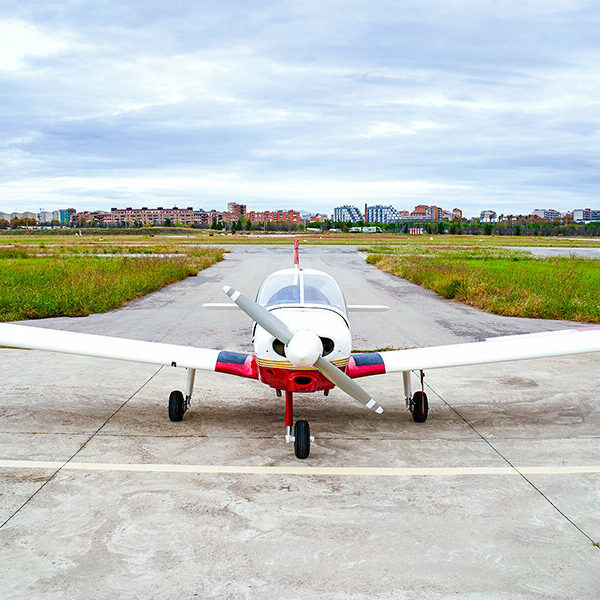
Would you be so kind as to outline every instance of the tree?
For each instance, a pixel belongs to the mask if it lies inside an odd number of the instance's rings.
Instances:
[[[29,227],[38,225],[36,219],[32,218],[22,218],[20,219],[16,218],[11,220],[10,225],[13,229],[20,227]]]

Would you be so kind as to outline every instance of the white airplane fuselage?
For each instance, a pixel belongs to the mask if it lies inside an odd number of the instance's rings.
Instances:
[[[286,269],[272,274],[284,280],[288,276],[300,286],[296,304],[277,304],[267,309],[294,331],[307,330],[317,335],[322,345],[322,355],[333,364],[345,371],[351,352],[351,337],[344,299],[337,283],[327,274],[314,270]],[[312,392],[332,389],[335,385],[312,366],[306,367],[293,364],[287,355],[285,346],[259,325],[255,324],[253,341],[258,374],[261,381],[274,388],[290,392]],[[311,303],[310,292],[306,283],[307,294],[305,298],[304,277],[309,281],[325,281],[335,293],[339,291],[337,306],[320,303]],[[269,277],[262,286],[269,285]],[[324,300],[321,295],[314,297]]]

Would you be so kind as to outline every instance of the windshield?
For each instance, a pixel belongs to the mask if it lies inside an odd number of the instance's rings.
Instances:
[[[266,307],[285,304],[314,305],[314,304],[332,306],[346,314],[345,299],[337,283],[329,276],[323,273],[305,273],[301,271],[276,273],[268,277],[260,288],[257,297],[257,303]]]
[[[300,283],[300,278],[298,274],[286,273],[276,273],[271,275],[265,280],[258,293],[257,299],[257,303],[264,306],[271,306],[281,304],[299,304],[301,300]]]
[[[323,274],[307,274],[303,276],[304,288],[304,304],[324,304],[333,306],[345,313],[346,311],[345,299],[341,290],[337,283],[329,276]]]

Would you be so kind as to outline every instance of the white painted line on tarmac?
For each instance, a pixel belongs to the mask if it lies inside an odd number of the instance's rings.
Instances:
[[[314,476],[322,475],[339,476],[400,477],[429,476],[494,475],[555,475],[600,473],[600,465],[566,466],[484,467],[425,467],[419,468],[387,467],[322,467],[215,465],[125,463],[100,463],[49,461],[0,460],[0,468],[11,469],[45,469],[79,471],[135,472],[215,474],[293,475]]]

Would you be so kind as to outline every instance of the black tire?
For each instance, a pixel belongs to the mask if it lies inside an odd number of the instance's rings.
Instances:
[[[294,442],[294,448],[296,457],[300,459],[305,459],[309,456],[310,450],[310,430],[309,423],[305,420],[300,420],[295,423],[294,430],[295,441]]]
[[[424,392],[418,391],[414,393],[412,400],[412,410],[411,410],[413,419],[415,422],[422,423],[426,421],[428,416],[428,401],[427,396]]]
[[[174,422],[181,421],[185,412],[184,403],[184,398],[182,392],[178,390],[174,390],[176,391],[172,391],[169,397],[169,419]]]

